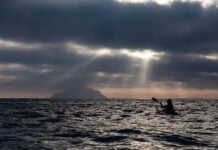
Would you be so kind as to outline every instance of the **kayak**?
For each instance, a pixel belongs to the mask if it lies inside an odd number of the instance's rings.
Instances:
[[[180,115],[176,112],[170,113],[167,113],[163,110],[156,107],[156,114],[161,115]]]
[[[172,113],[166,113],[163,111],[159,111],[157,112],[156,113],[156,114],[161,115],[180,115],[176,112]]]
[[[156,114],[165,115],[178,115],[180,114],[174,111],[170,113],[165,111],[164,110],[159,108],[158,106],[154,106],[156,107]],[[153,97],[152,96],[152,100],[155,102],[160,103],[161,107],[163,107],[161,102],[157,99]],[[173,100],[169,99],[171,104],[172,106],[172,101]],[[173,107],[172,108],[173,110]]]

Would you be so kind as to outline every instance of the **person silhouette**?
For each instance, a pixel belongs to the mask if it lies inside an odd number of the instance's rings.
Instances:
[[[160,101],[161,108],[163,108],[163,111],[167,114],[174,114],[175,112],[172,102],[172,100],[170,99],[167,100],[167,105],[163,105]]]

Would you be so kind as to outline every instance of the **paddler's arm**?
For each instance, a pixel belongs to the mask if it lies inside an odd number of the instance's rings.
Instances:
[[[160,102],[160,106],[163,107],[162,102]]]
[[[162,105],[162,102],[160,102],[161,109],[162,108],[166,108],[166,106]]]

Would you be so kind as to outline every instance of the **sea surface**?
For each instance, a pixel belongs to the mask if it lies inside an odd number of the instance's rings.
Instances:
[[[173,100],[177,112],[181,115],[176,116],[166,115],[160,115],[156,114],[154,106],[158,106],[158,104],[149,100],[124,100],[120,99],[106,100],[66,100],[32,99],[0,99],[0,150],[9,149],[13,150],[26,149],[34,150],[43,149],[58,149],[56,150],[69,149],[77,150],[84,149],[137,149],[141,150],[146,149],[218,149],[218,100]]]

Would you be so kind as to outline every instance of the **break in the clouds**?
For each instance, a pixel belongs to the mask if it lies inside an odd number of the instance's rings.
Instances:
[[[75,87],[77,85],[83,85],[97,87],[104,87],[127,88],[142,87],[146,88],[153,87],[158,87],[204,89],[218,89],[218,32],[216,28],[218,25],[218,10],[216,1],[166,1],[162,1],[139,3],[130,3],[126,1],[100,0],[85,0],[75,1],[65,0],[61,1],[53,0],[21,0],[17,1],[13,0],[0,0],[0,89],[3,91],[18,91],[27,90],[32,91],[49,90],[54,92]]]

